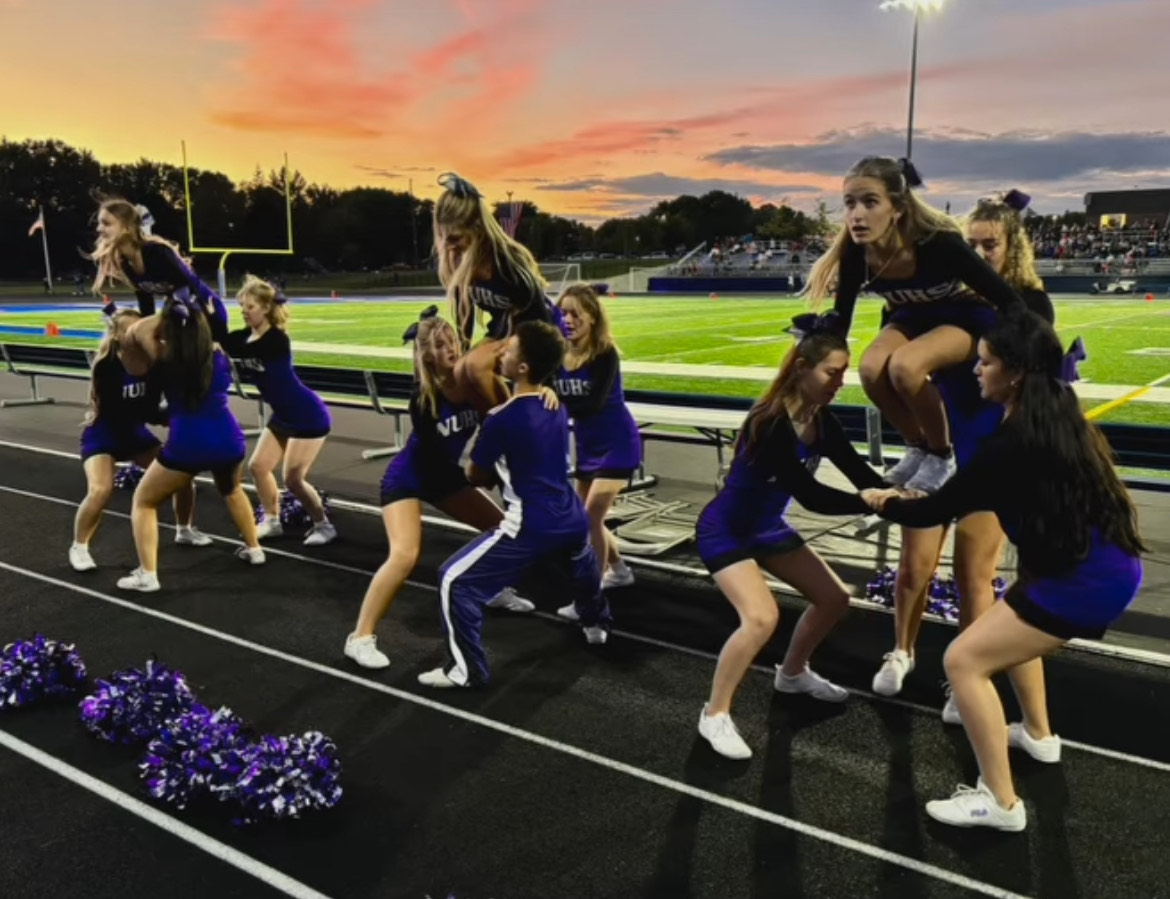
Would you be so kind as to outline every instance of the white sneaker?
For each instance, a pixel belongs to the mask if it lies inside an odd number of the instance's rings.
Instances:
[[[1022,723],[1015,722],[1008,725],[1008,739],[1009,747],[1023,750],[1034,759],[1042,763],[1051,764],[1059,763],[1061,756],[1062,744],[1058,735],[1051,735],[1039,739],[1031,736]]]
[[[266,561],[266,556],[263,549],[259,547],[240,546],[235,553],[236,557],[241,559],[252,565],[263,565]]]
[[[1026,813],[1023,802],[1019,798],[1011,809],[1002,808],[980,777],[976,788],[960,785],[950,799],[931,801],[926,804],[927,815],[945,824],[962,827],[988,827],[1004,831],[1017,832],[1024,830],[1026,823]]]
[[[623,561],[607,570],[603,576],[602,581],[602,589],[611,589],[629,586],[635,583],[635,576],[629,567]]]
[[[523,613],[532,612],[535,608],[534,602],[519,596],[513,588],[507,587],[486,604],[488,608],[501,609],[512,612]]]
[[[829,702],[841,702],[848,698],[848,691],[812,671],[807,667],[799,675],[789,676],[784,673],[781,665],[777,665],[774,683],[775,691],[792,694],[806,694],[816,699]]]
[[[213,541],[211,537],[191,526],[184,526],[180,525],[176,530],[175,539],[175,543],[182,545],[205,546],[211,545]]]
[[[389,657],[377,649],[376,642],[376,636],[372,635],[357,637],[351,633],[346,639],[344,654],[362,667],[370,669],[380,669],[388,667],[391,663]]]
[[[81,572],[96,569],[97,565],[91,555],[87,545],[83,544],[79,544],[75,542],[71,546],[68,553],[69,563],[74,570]]]
[[[892,485],[900,487],[906,485],[914,476],[928,454],[925,450],[919,447],[910,447],[900,461],[883,476],[883,480]]]
[[[571,603],[558,609],[556,613],[558,617],[573,622],[579,622],[580,618],[575,608],[575,604]]]
[[[885,696],[895,696],[901,691],[905,677],[915,669],[915,658],[901,649],[883,655],[883,664],[873,679],[872,688],[875,693]]]
[[[915,474],[906,485],[906,489],[918,491],[928,494],[936,493],[957,471],[957,464],[953,452],[950,457],[945,458],[932,454],[927,454],[927,458],[922,462]]]
[[[707,715],[707,707],[705,704],[700,717],[698,728],[700,735],[706,739],[717,753],[731,759],[740,760],[749,759],[752,755],[752,750],[741,737],[728,713],[722,713],[712,716]]]
[[[605,629],[597,626],[583,628],[584,635],[588,644],[593,645],[603,645],[607,642],[609,634]]]
[[[283,526],[279,519],[265,517],[257,525],[257,535],[258,539],[264,539],[270,537],[279,537],[283,535]]]
[[[958,726],[962,724],[961,716],[953,696],[953,690],[949,682],[944,684],[946,699],[941,715],[942,719],[945,724]]]
[[[117,585],[120,589],[142,592],[157,592],[160,588],[157,572],[147,572],[139,566],[128,575],[118,580]]]
[[[445,671],[440,667],[418,675],[418,683],[425,686],[444,689],[458,687],[459,685],[448,677]]]
[[[316,546],[325,545],[336,539],[338,535],[335,527],[328,519],[321,522],[313,524],[302,544],[308,546]]]

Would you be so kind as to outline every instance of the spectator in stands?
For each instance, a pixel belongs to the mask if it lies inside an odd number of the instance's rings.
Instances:
[[[479,191],[470,182],[449,172],[438,179],[444,190],[436,202],[434,212],[434,233],[440,280],[447,291],[463,351],[467,353],[464,364],[469,383],[475,388],[477,405],[483,411],[507,399],[507,392],[496,372],[506,339],[518,324],[525,321],[556,321],[555,309],[545,293],[547,285],[531,252],[504,231]],[[474,326],[481,313],[489,314],[485,337],[472,348]]]
[[[926,604],[931,579],[938,566],[950,522],[942,527],[929,529],[903,528],[900,560],[894,588],[895,649],[885,655],[881,668],[872,681],[874,692],[888,697],[900,693],[905,678],[915,667],[914,649]],[[987,264],[1020,294],[1031,310],[1052,324],[1055,310],[1035,269],[1030,242],[1024,232],[1021,215],[1030,198],[1016,190],[979,202],[964,222],[968,242]],[[974,512],[956,523],[953,556],[954,576],[959,598],[959,630],[963,630],[988,610],[994,601],[993,584],[1005,536],[993,512]],[[1003,417],[1003,407],[982,398],[972,367],[965,364],[935,374],[933,379],[945,401],[959,471],[969,464],[981,442],[994,433]],[[961,724],[958,711],[949,687],[941,718],[948,724]],[[1047,719],[1028,722],[1040,736],[1049,732]],[[1035,670],[1022,670],[1019,676],[1043,675],[1038,662]]]
[[[847,698],[847,691],[810,670],[808,659],[848,609],[849,592],[835,573],[783,518],[792,498],[810,511],[832,515],[861,514],[867,509],[859,494],[837,490],[819,482],[813,474],[825,456],[860,490],[883,484],[881,477],[859,457],[828,407],[843,384],[850,354],[834,312],[821,316],[809,313],[793,320],[798,343],[787,353],[771,386],[750,410],[737,439],[734,458],[722,489],[700,514],[696,529],[699,556],[739,615],[740,625],[725,644],[719,658],[709,698],[699,718],[699,732],[722,756],[744,760],[753,754],[730,718],[731,701],[748,668],[772,635],[780,619],[776,602],[763,576],[766,572],[794,587],[810,602],[797,624],[782,665],[776,666],[775,690],[786,693],[803,693],[824,701],[839,702]]]
[[[981,774],[975,788],[960,786],[950,799],[926,803],[929,816],[949,825],[1019,831],[1026,827],[1026,810],[1013,789],[1008,746],[1025,746],[1034,757],[1045,758],[1054,738],[1014,723],[1009,729],[992,677],[998,673],[1032,667],[1036,677],[1014,678],[1026,725],[1047,720],[1040,659],[1073,638],[1100,639],[1133,601],[1141,584],[1143,546],[1136,524],[1136,510],[1112,464],[1110,449],[1102,434],[1085,417],[1070,381],[1075,379],[1075,356],[1064,355],[1055,330],[1038,316],[1028,313],[1007,318],[980,340],[977,371],[983,398],[1006,407],[1003,425],[981,444],[971,462],[934,496],[918,499],[900,497],[897,490],[868,491],[862,496],[886,518],[909,527],[932,528],[980,511],[993,511],[1019,552],[1019,577],[1004,596],[960,634],[945,653],[944,666]]]
[[[830,282],[837,281],[835,306],[847,334],[858,295],[868,290],[885,297],[890,319],[862,356],[859,373],[867,395],[901,434],[909,449],[903,460],[886,475],[890,483],[929,493],[937,490],[955,472],[956,465],[943,402],[929,375],[973,358],[977,337],[995,322],[996,310],[1023,309],[1023,302],[1012,288],[984,264],[964,240],[958,222],[922,202],[912,190],[923,183],[911,163],[882,157],[866,157],[851,169],[844,182],[846,225],[809,276],[814,302],[828,296]]]
[[[554,383],[557,393],[573,421],[576,453],[575,482],[590,521],[591,544],[602,568],[604,588],[626,587],[634,583],[634,575],[621,557],[615,539],[604,523],[614,500],[642,463],[642,449],[639,429],[625,403],[617,348],[612,338],[609,319],[594,289],[585,283],[568,287],[557,302],[564,320],[568,343],[564,362]],[[561,611],[571,613],[572,605]]]

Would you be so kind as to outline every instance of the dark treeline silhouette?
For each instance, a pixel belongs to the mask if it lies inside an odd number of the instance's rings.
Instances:
[[[0,278],[12,280],[43,277],[42,242],[27,233],[43,206],[53,269],[58,279],[93,270],[80,253],[91,246],[97,195],[116,194],[148,207],[155,219],[155,232],[189,248],[181,166],[142,159],[132,164],[101,164],[92,153],[57,140],[8,141],[0,139]],[[231,268],[290,274],[430,267],[432,201],[417,199],[407,192],[365,187],[341,190],[309,182],[296,170],[289,176],[296,255],[290,257],[233,255]],[[689,249],[701,243],[747,235],[790,240],[825,231],[829,221],[823,205],[814,217],[785,205],[754,206],[747,200],[720,190],[699,197],[685,196],[659,203],[643,216],[611,219],[596,227],[544,212],[526,201],[517,236],[540,260],[556,260],[587,252],[630,257]],[[221,173],[189,169],[196,246],[277,248],[287,245],[282,171],[256,171],[251,178],[238,184]],[[216,260],[200,255],[196,260],[203,271]]]

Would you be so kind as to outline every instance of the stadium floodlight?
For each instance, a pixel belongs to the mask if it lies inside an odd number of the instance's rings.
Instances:
[[[912,148],[916,94],[918,45],[919,28],[921,17],[924,12],[938,11],[943,7],[945,0],[884,0],[879,6],[882,11],[904,9],[913,11],[914,15],[911,68],[909,110],[906,157],[912,159]]]

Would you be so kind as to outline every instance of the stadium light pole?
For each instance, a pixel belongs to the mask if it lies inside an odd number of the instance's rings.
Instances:
[[[910,9],[914,14],[911,66],[906,158],[912,160],[912,154],[917,78],[918,48],[919,31],[922,14],[929,11],[937,11],[943,7],[945,0],[883,0],[878,9],[883,10]]]

